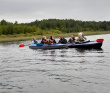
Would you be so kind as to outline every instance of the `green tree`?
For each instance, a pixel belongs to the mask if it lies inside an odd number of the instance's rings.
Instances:
[[[2,35],[2,29],[0,25],[0,35]]]
[[[6,19],[5,21],[4,18],[1,22],[1,25],[7,25]]]
[[[18,23],[16,20],[14,24],[17,25]]]

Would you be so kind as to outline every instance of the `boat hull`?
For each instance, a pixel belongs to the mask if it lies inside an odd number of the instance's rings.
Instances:
[[[66,44],[55,44],[49,45],[37,44],[32,44],[28,47],[34,49],[55,49],[68,48],[68,45]]]
[[[72,43],[64,44],[58,44],[60,43],[50,45],[46,44],[32,44],[28,47],[30,48],[35,49],[55,49],[68,48],[83,48],[88,49],[92,48],[96,49],[101,48],[103,42],[97,42],[93,41],[95,42],[91,41],[87,41],[89,42],[77,42],[70,44]]]
[[[102,42],[94,42],[91,41],[87,42],[83,42],[79,43],[77,42],[72,44],[67,47],[72,48],[88,48],[86,49],[91,48],[92,48],[96,49],[101,48],[102,44]]]

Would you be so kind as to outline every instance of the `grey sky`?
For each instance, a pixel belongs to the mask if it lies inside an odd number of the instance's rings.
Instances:
[[[8,21],[13,22],[18,21],[19,23],[22,22],[29,22],[37,20],[35,19],[39,20],[52,18],[61,19],[70,19],[92,21],[110,21],[110,0],[0,0],[0,22],[3,18],[4,19]]]

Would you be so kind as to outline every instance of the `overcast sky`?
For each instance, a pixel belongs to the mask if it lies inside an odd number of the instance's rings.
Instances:
[[[3,19],[8,20],[6,21],[13,22],[18,21],[18,23],[25,22],[29,22],[37,20],[48,19],[52,18],[61,19],[71,19],[87,21],[110,21],[110,0],[0,0],[0,22]]]

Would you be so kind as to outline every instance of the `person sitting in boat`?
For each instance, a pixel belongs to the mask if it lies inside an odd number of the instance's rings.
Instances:
[[[71,36],[71,37],[68,42],[70,43],[74,43],[75,41],[75,37],[73,33]]]
[[[53,36],[50,36],[49,44],[52,44],[56,43],[56,42]]]
[[[48,44],[48,42],[45,35],[44,37],[43,35],[41,43],[44,44]]]
[[[58,43],[65,44],[67,43],[67,40],[63,37],[61,36],[59,37],[60,39]]]
[[[78,33],[78,37],[76,41],[80,42],[85,41],[86,41],[86,40],[83,35],[82,33]]]
[[[38,43],[36,39],[34,38],[33,37],[32,44],[37,44]]]

